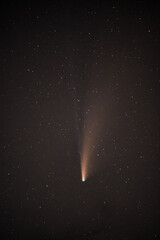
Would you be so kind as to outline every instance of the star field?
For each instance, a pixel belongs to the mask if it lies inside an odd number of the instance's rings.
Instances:
[[[159,70],[159,5],[157,0],[149,3],[144,1],[124,2],[113,1],[105,2],[74,2],[54,1],[42,4],[36,1],[30,4],[25,2],[18,6],[14,2],[2,5],[1,14],[1,44],[0,48],[1,76],[0,96],[1,100],[1,139],[0,184],[0,211],[1,239],[87,239],[109,240],[120,239],[130,240],[141,239],[160,239],[159,224],[159,189],[160,185],[159,176],[160,172],[159,157],[159,89],[160,85]],[[88,161],[88,177],[82,183],[81,168],[83,146],[90,157]],[[90,137],[92,141],[85,141],[85,136]]]

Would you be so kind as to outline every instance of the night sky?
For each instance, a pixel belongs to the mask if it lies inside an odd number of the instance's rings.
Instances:
[[[160,9],[157,1],[142,1],[79,1],[73,3],[66,1],[52,1],[41,4],[40,1],[32,1],[32,4],[21,2],[20,6],[13,3],[1,4],[0,65],[1,137],[0,179],[0,236],[4,239],[37,239],[108,240],[160,239],[159,221],[160,217],[160,178],[159,147],[160,139],[159,132],[160,128],[159,91],[160,84],[159,65],[159,44],[160,28],[159,15]],[[82,183],[82,175],[85,167],[86,179]],[[85,161],[83,166],[83,154]]]

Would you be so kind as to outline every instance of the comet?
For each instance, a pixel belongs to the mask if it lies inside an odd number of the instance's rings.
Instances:
[[[83,141],[81,157],[81,174],[83,183],[85,180],[86,182],[86,180],[90,174],[90,169],[91,171],[90,167],[92,154],[91,146],[95,143],[93,143],[93,137],[90,135],[86,134],[86,131],[85,134],[83,137]]]
[[[84,119],[84,126],[82,132],[82,137],[81,152],[80,157],[81,155],[81,176],[82,182],[85,182],[96,170],[97,172],[97,164],[99,164],[99,157],[97,160],[97,156],[96,151],[97,150],[100,143],[99,142],[100,137],[103,132],[104,120],[104,114],[103,103],[102,103],[96,99],[97,103],[90,105],[92,107],[88,107]]]

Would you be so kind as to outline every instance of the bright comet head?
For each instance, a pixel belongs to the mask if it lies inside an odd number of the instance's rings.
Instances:
[[[85,182],[85,179],[83,177],[82,182]]]

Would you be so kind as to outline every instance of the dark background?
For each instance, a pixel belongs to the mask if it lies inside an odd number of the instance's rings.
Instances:
[[[0,226],[2,239],[96,239],[101,240],[112,239],[160,239],[159,222],[159,174],[160,170],[159,157],[159,88],[160,84],[159,67],[159,15],[160,11],[158,1],[94,1],[76,2],[52,1],[42,4],[38,1],[16,5],[14,1],[11,3],[1,4],[0,57],[1,137],[0,184]],[[86,107],[89,101],[90,110],[103,94],[103,106],[105,123],[103,127],[103,132],[97,141],[94,154],[99,160],[99,168],[85,183],[81,183],[81,174],[79,148],[78,142],[83,143],[81,131],[86,113]]]

